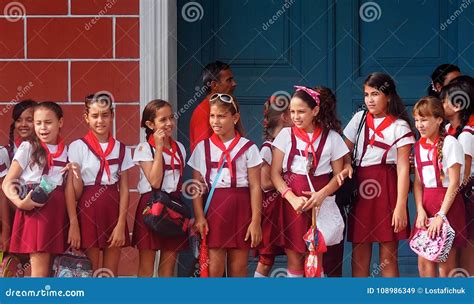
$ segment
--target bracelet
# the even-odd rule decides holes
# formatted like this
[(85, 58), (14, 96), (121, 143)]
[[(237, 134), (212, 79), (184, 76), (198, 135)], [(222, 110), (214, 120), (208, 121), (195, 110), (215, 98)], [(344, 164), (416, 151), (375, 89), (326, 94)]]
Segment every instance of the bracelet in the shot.
[(435, 214), (436, 215), (441, 217), (443, 221), (447, 221), (447, 217), (446, 216), (443, 212), (440, 211)]
[(281, 193), (281, 197), (284, 198), (285, 198), (285, 196), (290, 190), (291, 192), (291, 188), (287, 187), (289, 188), (287, 188)]

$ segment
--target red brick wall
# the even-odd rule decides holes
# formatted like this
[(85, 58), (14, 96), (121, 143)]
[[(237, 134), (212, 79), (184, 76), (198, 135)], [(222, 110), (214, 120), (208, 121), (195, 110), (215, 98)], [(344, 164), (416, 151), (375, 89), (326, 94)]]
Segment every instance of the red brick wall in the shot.
[[(65, 126), (62, 131), (62, 135), (68, 143), (82, 136), (88, 130), (82, 118), (84, 96), (99, 91), (107, 91), (111, 93), (116, 103), (116, 122), (114, 131), (118, 139), (128, 145), (137, 145), (139, 137), (139, 0), (24, 0), (16, 1), (0, 0), (0, 144), (6, 144), (8, 137), (8, 128), (11, 121), (12, 104), (20, 100), (29, 98), (39, 101), (51, 100), (61, 104), (65, 112)], [(124, 250), (120, 271), (122, 275), (136, 274), (136, 252), (132, 249)], [(138, 196), (132, 189), (130, 204), (129, 226), (131, 226)], [(135, 188), (137, 183), (138, 169), (131, 171), (131, 188)]]

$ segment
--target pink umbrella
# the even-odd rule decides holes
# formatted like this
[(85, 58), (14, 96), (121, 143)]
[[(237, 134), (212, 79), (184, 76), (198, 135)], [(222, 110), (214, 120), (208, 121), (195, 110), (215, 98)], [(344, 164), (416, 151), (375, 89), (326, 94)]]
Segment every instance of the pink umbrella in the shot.
[(316, 225), (316, 208), (313, 208), (312, 213), (312, 226), (303, 237), (304, 241), (306, 242), (309, 252), (305, 260), (305, 268), (304, 266), (305, 277), (321, 277), (323, 273), (322, 264), (323, 253), (327, 251), (327, 248), (322, 234), (319, 230)]

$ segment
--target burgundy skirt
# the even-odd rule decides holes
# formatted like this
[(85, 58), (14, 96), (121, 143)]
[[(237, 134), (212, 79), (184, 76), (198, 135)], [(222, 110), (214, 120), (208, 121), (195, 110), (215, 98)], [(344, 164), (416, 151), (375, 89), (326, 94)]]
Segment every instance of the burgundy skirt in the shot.
[(395, 165), (375, 165), (366, 167), (358, 167), (356, 176), (358, 187), (358, 195), (348, 219), (348, 241), (355, 243), (388, 242), (402, 240), (408, 238), (410, 234), (408, 208), (407, 209), (407, 227), (402, 231), (395, 233), (392, 225), (392, 217), (397, 201), (397, 170)]
[[(454, 201), (446, 215), (451, 226), (455, 232), (455, 237), (453, 245), (457, 247), (464, 247), (466, 244), (466, 233), (464, 229), (466, 226), (465, 215), (466, 217), (464, 203), (460, 193), (458, 193), (455, 198)], [(434, 217), (441, 207), (442, 202), (445, 196), (447, 189), (448, 188), (440, 187), (438, 188), (425, 188), (423, 192), (423, 206), (428, 217)]]
[(48, 200), (44, 206), (28, 211), (18, 209), (16, 210), (13, 224), (11, 241), (10, 246), (10, 252), (15, 253), (36, 253), (41, 252), (55, 254), (62, 254), (67, 248), (67, 238), (69, 227), (64, 192), (64, 188), (61, 186), (55, 189), (50, 195)]
[(281, 233), (281, 225), (280, 227), (281, 220), (279, 219), (282, 200), (281, 195), (275, 190), (271, 190), (263, 193), (262, 212), (262, 246), (255, 252), (259, 255), (271, 255), (269, 256), (284, 255), (284, 250), (278, 244), (278, 239)]
[[(78, 203), (78, 218), (80, 226), (81, 236), (81, 249), (97, 248), (104, 249), (109, 247), (110, 243), (107, 242), (117, 224), (119, 215), (119, 193), (117, 185), (95, 185), (91, 186), (84, 186), (82, 195)], [(125, 231), (125, 246), (130, 246), (130, 238), (128, 228), (126, 224)]]
[(206, 217), (209, 228), (207, 239), (209, 248), (232, 249), (251, 249), (251, 239), (245, 241), (246, 232), (251, 221), (252, 214), (249, 188), (216, 188), (208, 209)]
[(468, 239), (473, 240), (474, 240), (474, 196), (473, 192), (474, 186), (474, 182), (472, 179), (469, 184), (465, 187), (461, 193), (463, 197), (465, 205), (466, 217), (466, 224), (465, 235), (466, 233)]
[[(135, 219), (134, 224), (132, 240), (132, 246), (136, 246), (140, 250), (156, 250), (179, 251), (186, 250), (189, 244), (187, 236), (180, 237), (168, 238), (161, 237), (151, 231), (145, 224), (143, 218), (143, 210), (146, 208), (147, 202), (153, 192), (148, 192), (141, 195), (135, 215)], [(176, 192), (170, 195), (175, 201), (179, 198), (179, 191), (176, 196)]]
[[(291, 204), (283, 198), (280, 211), (280, 226), (282, 229), (281, 233), (279, 234), (278, 245), (286, 249), (292, 250), (299, 253), (307, 253), (307, 247), (303, 238), (304, 234), (311, 228), (312, 220), (312, 213), (311, 209), (298, 215)], [(310, 189), (306, 175), (296, 174), (290, 172), (284, 173), (284, 178), (294, 194), (298, 196), (304, 196), (301, 191), (310, 191)], [(313, 185), (316, 191), (318, 191), (324, 187), (330, 180), (329, 175), (324, 175), (320, 176), (310, 176)]]

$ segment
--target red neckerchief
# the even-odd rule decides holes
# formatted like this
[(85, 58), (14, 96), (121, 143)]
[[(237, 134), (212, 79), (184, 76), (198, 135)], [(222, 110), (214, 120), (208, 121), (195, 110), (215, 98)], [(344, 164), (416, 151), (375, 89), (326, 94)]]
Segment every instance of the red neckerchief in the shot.
[[(439, 142), (439, 137), (437, 137), (433, 143), (434, 144), (431, 144), (427, 143), (427, 138), (420, 138), (419, 142), (422, 147), (428, 151), (427, 157), (430, 162), (432, 160), (433, 166), (436, 166), (438, 155), (437, 146), (438, 140)], [(433, 159), (431, 160), (430, 158), (430, 154), (433, 149)]]
[(89, 145), (92, 148), (96, 155), (98, 155), (100, 160), (100, 166), (104, 168), (110, 182), (111, 173), (108, 161), (106, 157), (111, 154), (112, 151), (115, 146), (115, 139), (111, 136), (113, 135), (109, 134), (108, 144), (106, 149), (104, 153), (99, 142), (97, 138), (92, 131), (89, 131), (85, 137), (84, 138), (84, 139)]
[(17, 150), (18, 148), (24, 140), (24, 139), (20, 137), (16, 139), (15, 138), (14, 145)]
[[(179, 148), (176, 142), (170, 137), (169, 139), (171, 147), (171, 149), (169, 149), (163, 146), (163, 152), (167, 154), (171, 157), (171, 163), (170, 165), (173, 171), (175, 170), (175, 159), (177, 160), (180, 166), (180, 173), (182, 176), (183, 167), (184, 167), (177, 153)], [(153, 135), (149, 137), (148, 142), (152, 147), (156, 149), (156, 146), (155, 141)]]
[(54, 159), (59, 157), (63, 153), (65, 146), (63, 141), (59, 136), (57, 139), (58, 142), (57, 147), (57, 151), (53, 154), (50, 152), (48, 147), (46, 143), (42, 142), (40, 142), (42, 146), (45, 150), (47, 154), (47, 162), (48, 168), (52, 168), (54, 164)]
[(474, 114), (473, 114), (471, 115), (470, 115), (467, 125), (468, 126), (473, 127), (474, 125)]
[(211, 142), (221, 150), (222, 152), (221, 156), (218, 163), (218, 168), (220, 168), (225, 157), (231, 176), (235, 176), (233, 171), (231, 158), (230, 153), (237, 144), (239, 141), (241, 137), (241, 136), (236, 130), (235, 134), (236, 133), (234, 138), (228, 148), (226, 148), (224, 144), (220, 138), (214, 133), (210, 138)]
[(310, 139), (308, 134), (304, 130), (299, 128), (293, 125), (292, 130), (296, 137), (297, 137), (301, 140), (306, 143), (305, 151), (305, 155), (306, 159), (308, 159), (309, 149), (311, 149), (311, 152), (313, 156), (313, 168), (317, 168), (317, 162), (316, 153), (314, 149), (314, 144), (317, 139), (321, 134), (322, 132), (322, 128), (316, 127), (314, 128), (314, 132), (312, 138), (313, 139)]
[(453, 127), (452, 124), (450, 124), (448, 130), (447, 129), (447, 134), (452, 135), (450, 136), (455, 136), (456, 132), (456, 128)]
[(396, 119), (392, 116), (391, 115), (387, 115), (377, 128), (375, 128), (374, 123), (374, 119), (373, 115), (369, 112), (368, 111), (366, 120), (367, 126), (368, 128), (374, 131), (374, 134), (371, 136), (369, 141), (371, 146), (372, 146), (375, 141), (375, 135), (376, 135), (383, 139), (384, 137), (382, 131), (389, 127)]
[[(447, 129), (447, 134), (452, 135), (450, 136), (455, 136), (457, 129), (452, 126), (452, 124), (450, 124), (448, 130)], [(474, 125), (474, 114), (470, 115), (469, 119), (466, 125), (466, 126), (473, 127)]]

